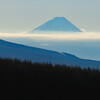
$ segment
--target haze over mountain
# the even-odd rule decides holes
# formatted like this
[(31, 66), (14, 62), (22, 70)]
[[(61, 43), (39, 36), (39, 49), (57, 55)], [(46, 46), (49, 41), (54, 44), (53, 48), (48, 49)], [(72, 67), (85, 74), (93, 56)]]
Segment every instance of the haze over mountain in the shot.
[(56, 17), (51, 20), (38, 27), (29, 33), (38, 32), (83, 32), (79, 29), (69, 21), (64, 17)]
[(59, 64), (71, 65), (69, 66), (73, 65), (72, 66), (78, 65), (83, 68), (86, 67), (96, 68), (100, 69), (100, 61), (95, 61), (91, 60), (81, 59), (73, 55), (67, 53), (63, 53), (62, 51), (62, 53), (54, 51), (47, 50), (33, 47), (29, 47), (27, 46), (14, 43), (7, 42), (2, 40), (0, 40), (0, 57), (3, 58), (10, 58), (14, 59), (16, 58), (23, 61), (24, 60), (35, 62), (44, 63), (42, 62), (46, 63)]

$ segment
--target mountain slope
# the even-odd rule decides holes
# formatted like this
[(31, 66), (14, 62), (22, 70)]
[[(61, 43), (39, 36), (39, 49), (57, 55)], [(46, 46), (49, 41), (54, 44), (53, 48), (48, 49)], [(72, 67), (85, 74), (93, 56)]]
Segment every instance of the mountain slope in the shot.
[(54, 64), (63, 64), (73, 66), (77, 65), (78, 67), (78, 65), (82, 67), (87, 67), (96, 68), (100, 69), (100, 61), (95, 61), (91, 60), (81, 59), (73, 55), (65, 53), (61, 53), (54, 51), (47, 50), (43, 49), (36, 48), (34, 47), (30, 47), (18, 44), (8, 42), (1, 40), (0, 41), (0, 57), (3, 58), (1, 57), (6, 58), (10, 58), (14, 59), (16, 58), (23, 61), (24, 60), (35, 62), (39, 62), (41, 63), (45, 62), (46, 64), (46, 62)]
[(44, 31), (49, 32), (53, 31), (54, 32), (83, 32), (79, 29), (65, 18), (66, 17), (55, 17), (55, 18), (49, 21), (38, 27), (29, 33), (35, 32)]

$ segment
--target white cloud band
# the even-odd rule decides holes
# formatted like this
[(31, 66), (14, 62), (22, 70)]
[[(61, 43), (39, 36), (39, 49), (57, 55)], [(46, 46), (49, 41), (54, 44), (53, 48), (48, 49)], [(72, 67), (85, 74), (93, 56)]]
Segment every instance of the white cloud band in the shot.
[(63, 33), (65, 32), (62, 33), (58, 32), (60, 33), (55, 32), (53, 33), (44, 33), (46, 34), (40, 33), (35, 34), (37, 33), (33, 34), (35, 33), (31, 34), (25, 33), (12, 33), (14, 34), (10, 33), (0, 33), (0, 37), (3, 38), (3, 37), (8, 38), (28, 38), (38, 40), (60, 40), (58, 41), (63, 40), (70, 41), (85, 40), (100, 40), (100, 33), (85, 32), (83, 33)]

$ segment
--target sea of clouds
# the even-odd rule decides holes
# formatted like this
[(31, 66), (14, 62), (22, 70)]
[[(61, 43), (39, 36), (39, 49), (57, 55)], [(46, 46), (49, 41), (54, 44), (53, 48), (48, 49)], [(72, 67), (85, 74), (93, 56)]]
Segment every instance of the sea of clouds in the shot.
[(73, 33), (69, 32), (71, 33), (66, 32), (68, 33), (64, 32), (54, 32), (50, 33), (52, 32), (48, 32), (42, 33), (43, 32), (39, 33), (41, 32), (37, 33), (30, 33), (32, 34), (28, 33), (22, 32), (24, 33), (0, 33), (0, 37), (3, 38), (3, 37), (6, 38), (28, 38), (38, 40), (54, 40), (61, 41), (59, 40), (64, 41), (62, 40), (67, 41), (74, 41), (89, 40), (100, 40), (100, 33), (98, 32), (99, 33), (91, 32), (84, 32), (78, 33), (80, 32), (76, 33), (75, 32)]

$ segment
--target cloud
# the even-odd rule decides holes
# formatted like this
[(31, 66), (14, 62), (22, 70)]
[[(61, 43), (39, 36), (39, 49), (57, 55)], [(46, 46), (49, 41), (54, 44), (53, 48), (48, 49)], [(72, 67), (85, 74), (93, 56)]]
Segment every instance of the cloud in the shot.
[[(61, 32), (57, 33), (57, 32), (52, 33), (52, 34), (48, 32), (49, 33), (42, 34), (44, 33), (36, 33), (38, 34), (34, 33), (36, 34), (32, 33), (34, 34), (22, 33), (0, 33), (0, 38), (25, 38), (37, 40), (50, 40), (65, 41), (71, 41), (86, 40), (100, 40), (100, 33), (89, 32), (77, 33), (69, 33)], [(47, 44), (40, 44), (43, 45), (49, 45)]]
[(85, 29), (81, 29), (82, 32), (86, 32)]
[(44, 46), (49, 46), (54, 44), (50, 44), (44, 43), (39, 45)]

